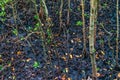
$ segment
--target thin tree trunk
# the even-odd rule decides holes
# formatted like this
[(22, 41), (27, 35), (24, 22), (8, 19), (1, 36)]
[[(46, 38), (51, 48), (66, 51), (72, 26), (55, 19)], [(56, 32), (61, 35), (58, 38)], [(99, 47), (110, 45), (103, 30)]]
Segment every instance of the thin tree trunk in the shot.
[(62, 16), (63, 4), (63, 0), (61, 0), (60, 8), (59, 15), (59, 23), (60, 27), (59, 25), (60, 28), (57, 36), (59, 36), (62, 29), (62, 24), (63, 24), (62, 20)]
[(95, 18), (95, 22), (94, 35), (94, 44), (96, 47), (96, 33), (97, 21), (98, 9), (98, 4), (99, 6), (98, 2), (99, 4), (99, 0), (95, 0), (97, 1), (95, 7), (96, 7), (95, 16), (96, 14)]
[(59, 18), (60, 24), (60, 29), (62, 26), (62, 12), (63, 4), (63, 0), (61, 0), (61, 2), (59, 14)]
[(96, 73), (97, 75), (97, 71), (96, 68), (97, 68), (96, 64), (95, 53), (94, 42), (94, 38), (95, 34), (94, 36), (95, 30), (94, 32), (96, 21), (95, 22), (96, 19), (95, 18), (97, 17), (96, 13), (97, 9), (96, 11), (97, 7), (96, 8), (97, 3), (97, 0), (90, 0), (90, 20), (89, 33), (89, 43), (90, 53), (92, 68), (92, 72), (93, 80), (96, 80), (97, 78)]
[(68, 0), (68, 7), (67, 18), (67, 25), (69, 25), (70, 19), (70, 0)]
[(117, 32), (116, 43), (116, 65), (118, 66), (119, 65), (118, 61), (118, 57), (119, 47), (119, 41), (118, 43), (119, 39), (119, 0), (117, 0), (116, 9), (117, 21), (117, 30), (116, 34)]
[(83, 28), (83, 43), (84, 41), (83, 46), (83, 52), (87, 53), (86, 52), (86, 36), (85, 23), (85, 18), (84, 13), (85, 15), (84, 9), (85, 5), (84, 7), (85, 0), (81, 0), (82, 12), (82, 16)]
[(40, 0), (40, 4), (43, 9), (45, 14), (44, 14), (47, 20), (48, 17), (49, 18), (48, 14), (48, 10), (46, 5), (45, 0)]

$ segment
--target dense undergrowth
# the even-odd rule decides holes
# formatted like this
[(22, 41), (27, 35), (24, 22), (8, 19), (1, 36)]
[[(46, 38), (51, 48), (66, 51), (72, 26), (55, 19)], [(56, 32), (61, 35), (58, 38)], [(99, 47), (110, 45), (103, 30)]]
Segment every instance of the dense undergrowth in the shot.
[[(79, 80), (91, 78), (92, 74), (91, 62), (90, 58), (89, 49), (89, 33), (88, 27), (89, 29), (90, 9), (90, 5), (89, 0), (85, 0), (85, 12), (84, 16), (85, 16), (86, 47), (86, 54), (84, 54), (83, 49), (83, 37), (82, 24), (83, 26), (82, 17), (82, 9), (80, 4), (80, 0), (71, 0), (69, 12), (69, 21), (67, 20), (68, 4), (67, 0), (63, 0), (63, 4), (62, 7), (60, 0), (46, 0), (46, 6), (48, 10), (48, 16), (46, 10), (46, 13), (42, 13), (39, 11), (43, 8), (40, 8), (41, 4), (39, 0), (35, 2), (32, 0), (0, 0), (0, 56), (0, 80)], [(96, 32), (95, 54), (96, 58), (97, 66), (97, 74), (98, 80), (111, 80), (120, 78), (120, 67), (115, 67), (116, 39), (116, 29), (117, 31), (116, 22), (116, 2), (113, 0), (100, 0), (99, 3), (98, 16)], [(60, 5), (62, 8), (60, 11)]]

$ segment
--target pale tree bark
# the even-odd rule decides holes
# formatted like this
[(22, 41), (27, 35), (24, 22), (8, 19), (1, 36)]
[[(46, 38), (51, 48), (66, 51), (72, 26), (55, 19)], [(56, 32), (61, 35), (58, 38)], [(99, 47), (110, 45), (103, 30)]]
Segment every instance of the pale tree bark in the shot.
[(118, 60), (119, 58), (118, 59), (119, 47), (119, 0), (117, 0), (116, 9), (116, 13), (117, 17), (116, 15), (117, 19), (117, 29), (116, 34), (117, 32), (116, 43), (116, 65), (119, 66)]
[(90, 20), (89, 33), (89, 45), (90, 53), (92, 68), (92, 72), (93, 80), (96, 80), (97, 78), (96, 73), (97, 75), (97, 71), (96, 68), (97, 68), (96, 64), (95, 53), (94, 42), (94, 38), (95, 34), (94, 36), (95, 31), (96, 19), (97, 15), (96, 14), (97, 9), (96, 4), (97, 6), (97, 0), (90, 0)]
[(96, 0), (96, 6), (95, 4), (96, 9), (95, 14), (96, 15), (95, 17), (95, 21), (94, 34), (94, 44), (96, 47), (96, 34), (97, 22), (98, 10), (99, 0)]

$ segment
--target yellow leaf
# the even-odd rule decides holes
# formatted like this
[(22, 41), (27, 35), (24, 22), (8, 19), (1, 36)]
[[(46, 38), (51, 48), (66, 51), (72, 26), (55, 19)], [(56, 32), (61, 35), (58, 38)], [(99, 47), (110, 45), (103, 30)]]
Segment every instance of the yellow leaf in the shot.
[(96, 76), (99, 77), (100, 77), (100, 73), (97, 73)]
[(62, 56), (64, 57), (60, 57), (65, 61), (67, 61), (66, 57)]
[(71, 60), (73, 57), (73, 55), (72, 54), (69, 55), (70, 57)]
[(69, 49), (72, 51), (75, 49), (71, 48)]
[(66, 79), (69, 80), (73, 80), (70, 78)]
[(13, 73), (15, 70), (15, 68), (13, 66), (12, 69)]
[(13, 61), (14, 59), (12, 56), (11, 60)]
[(66, 75), (64, 74), (61, 79), (64, 80), (66, 80)]
[(102, 50), (101, 53), (102, 55), (106, 55), (105, 54)]
[(9, 63), (8, 66), (9, 68), (11, 65), (11, 63)]
[(29, 58), (25, 61), (29, 62), (31, 59), (32, 58)]
[(23, 52), (19, 51), (18, 50), (17, 55), (21, 55), (21, 53)]
[(68, 68), (65, 68), (65, 70), (68, 74)]
[(14, 75), (12, 76), (13, 80), (15, 80), (16, 77)]
[(120, 77), (120, 73), (119, 72), (117, 76), (118, 76), (119, 79)]
[(99, 59), (99, 57), (97, 53), (96, 55), (96, 59)]
[(3, 61), (1, 57), (0, 59), (0, 63)]

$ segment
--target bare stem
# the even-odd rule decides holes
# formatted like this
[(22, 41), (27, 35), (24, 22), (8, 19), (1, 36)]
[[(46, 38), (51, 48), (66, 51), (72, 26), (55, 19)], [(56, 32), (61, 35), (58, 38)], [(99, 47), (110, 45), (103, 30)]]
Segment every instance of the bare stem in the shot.
[(63, 0), (61, 0), (61, 2), (59, 14), (59, 18), (60, 24), (60, 29), (62, 26), (62, 12), (63, 4)]
[(68, 7), (67, 18), (67, 25), (69, 25), (70, 19), (70, 0), (68, 0)]
[(96, 68), (97, 68), (95, 56), (95, 49), (94, 44), (95, 46), (94, 42), (95, 38), (94, 40), (95, 34), (95, 28), (96, 22), (97, 18), (96, 20), (97, 16), (96, 14), (97, 8), (96, 4), (97, 6), (97, 0), (90, 0), (90, 20), (89, 33), (89, 44), (90, 52), (91, 56), (90, 54), (91, 59), (92, 69), (93, 76), (93, 80), (96, 80), (97, 79), (97, 75), (96, 77), (97, 72)]
[(86, 36), (85, 23), (85, 18), (84, 14), (85, 16), (84, 7), (84, 2), (86, 1), (82, 0), (81, 1), (82, 11), (82, 15), (83, 27), (83, 37), (84, 45), (83, 43), (84, 49), (82, 50), (86, 50)]
[(116, 9), (117, 21), (117, 29), (116, 34), (117, 32), (116, 43), (116, 65), (119, 65), (118, 61), (118, 57), (119, 47), (119, 41), (118, 43), (119, 39), (119, 0), (117, 0)]

